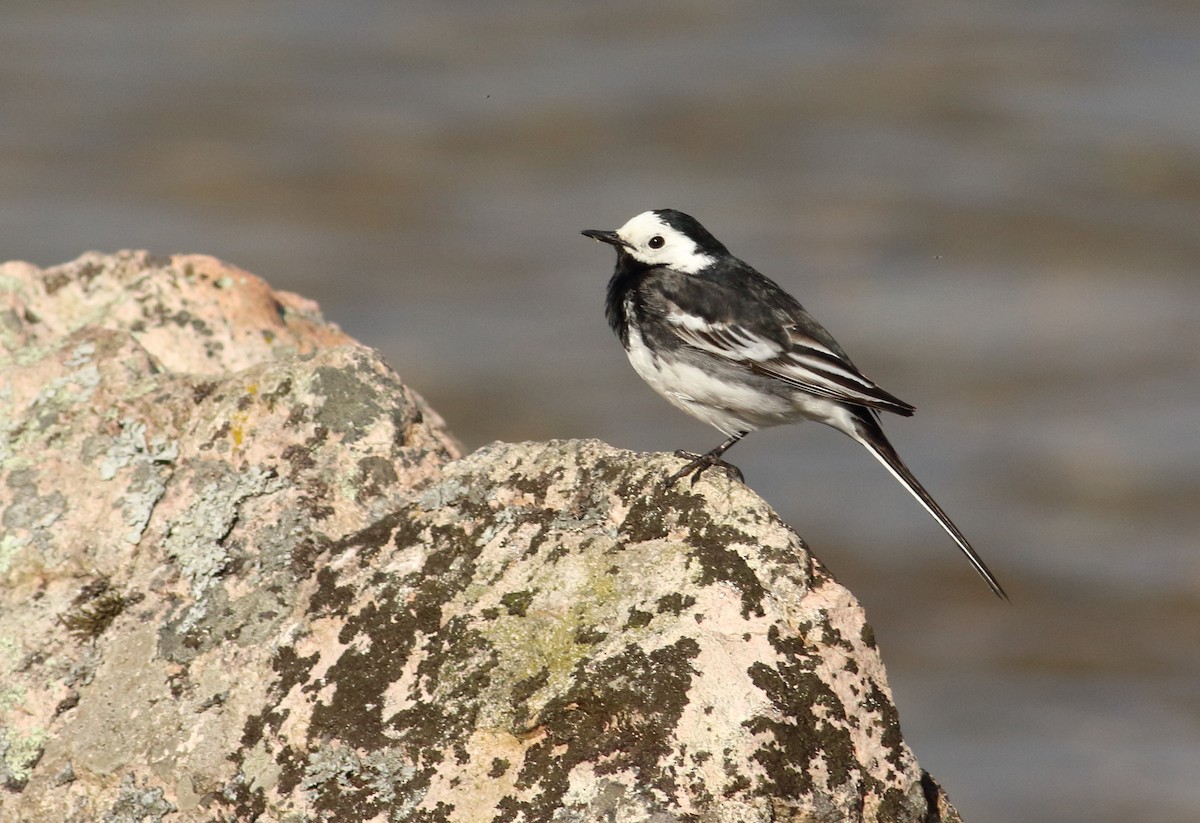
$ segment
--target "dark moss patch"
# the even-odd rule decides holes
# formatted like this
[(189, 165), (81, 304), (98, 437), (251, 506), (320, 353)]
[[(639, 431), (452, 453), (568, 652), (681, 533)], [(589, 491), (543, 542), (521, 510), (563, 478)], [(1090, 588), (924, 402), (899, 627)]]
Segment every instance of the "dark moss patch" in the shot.
[(285, 546), (288, 566), (294, 579), (299, 580), (308, 578), (315, 571), (317, 560), (321, 554), (329, 549), (328, 541), (309, 534), (304, 534), (299, 538)]
[(199, 704), (197, 708), (200, 712), (206, 711), (211, 708), (218, 707), (227, 702), (230, 693), (227, 689), (226, 691), (215, 693), (210, 696)]
[(510, 761), (504, 758), (493, 758), (491, 767), (487, 773), (489, 777), (498, 778), (504, 775), (511, 766)]
[(827, 613), (822, 612), (821, 616), (822, 618), (821, 627), (822, 633), (821, 642), (825, 645), (831, 647), (838, 647), (852, 654), (856, 651), (852, 643), (843, 637), (839, 630), (834, 627), (831, 622)]
[(189, 670), (185, 668), (181, 668), (168, 674), (166, 680), (169, 691), (173, 698), (179, 699), (194, 688), (189, 676)]
[(880, 688), (878, 683), (872, 681), (868, 692), (863, 701), (863, 708), (877, 713), (880, 718), (880, 743), (889, 750), (885, 758), (895, 769), (898, 773), (903, 771), (906, 765), (906, 759), (898, 712), (894, 704)]
[(215, 381), (200, 381), (193, 385), (192, 391), (193, 401), (198, 405), (203, 402), (217, 389), (219, 384)]
[(277, 686), (281, 697), (285, 695), (296, 685), (307, 683), (312, 669), (316, 664), (320, 655), (316, 653), (307, 657), (300, 657), (292, 646), (282, 646), (272, 661), (272, 668), (277, 675)]
[[(348, 647), (328, 671), (323, 682), (335, 685), (328, 703), (315, 704), (309, 729), (310, 746), (322, 740), (338, 739), (352, 749), (374, 751), (397, 745), (414, 769), (395, 779), (395, 792), (421, 794), (427, 787), (447, 747), (461, 763), (468, 759), (464, 744), (478, 717), (477, 701), (488, 685), (497, 657), (485, 638), (470, 626), (473, 618), (461, 615), (443, 623), (443, 606), (473, 579), (478, 548), (458, 524), (424, 528), (416, 510), (405, 510), (388, 519), (387, 527), (358, 533), (352, 540), (360, 545), (382, 545), (390, 538), (400, 549), (417, 542), (426, 548), (426, 560), (420, 571), (382, 583), (374, 601), (347, 618), (338, 639)], [(408, 705), (391, 718), (382, 717), (385, 694), (399, 676), (408, 658), (417, 651), (419, 641), (421, 659)], [(347, 785), (344, 798), (334, 792), (321, 800), (321, 809), (333, 815), (347, 811), (352, 796), (356, 813), (365, 810), (363, 794), (369, 788), (361, 775), (338, 778), (338, 786)]]
[(249, 715), (244, 723), (240, 742), (242, 751), (250, 750), (262, 740), (267, 726), (267, 719), (268, 711)]
[(699, 583), (706, 586), (718, 581), (730, 583), (739, 590), (742, 600), (742, 613), (744, 617), (765, 615), (762, 604), (765, 592), (755, 573), (731, 545), (754, 543), (748, 535), (731, 527), (715, 524), (705, 508), (706, 504), (700, 495), (678, 492), (670, 492), (637, 498), (620, 528), (620, 533), (635, 542), (666, 538), (675, 522), (684, 523), (689, 529), (688, 541), (691, 545), (690, 554), (700, 565)]
[(874, 633), (873, 628), (870, 624), (864, 623), (860, 636), (862, 642), (867, 649), (873, 650), (877, 648), (876, 638)]
[(309, 613), (311, 617), (335, 615), (340, 616), (347, 614), (350, 606), (357, 593), (355, 587), (347, 585), (339, 585), (337, 572), (328, 567), (322, 567), (317, 571), (316, 578), (317, 587), (310, 601)]
[(941, 791), (937, 783), (927, 771), (922, 770), (920, 782), (923, 797), (926, 807), (926, 812), (923, 823), (941, 823), (941, 818), (939, 806), (939, 798)]
[(390, 514), (351, 534), (340, 540), (331, 543), (329, 549), (334, 557), (352, 549), (357, 550), (363, 561), (368, 561), (377, 556), (380, 550), (391, 543), (402, 549), (420, 542), (422, 531), (420, 525), (413, 520), (409, 512), (403, 511)]
[(748, 777), (742, 774), (738, 774), (731, 777), (722, 790), (723, 795), (729, 797), (744, 792), (750, 788), (752, 784)]
[(546, 686), (549, 681), (549, 671), (548, 667), (542, 667), (538, 673), (530, 677), (517, 681), (511, 691), (511, 703), (514, 714), (514, 732), (519, 735), (527, 733), (529, 729), (529, 722), (533, 714), (528, 704), (533, 695)]
[(275, 754), (274, 761), (280, 768), (280, 774), (277, 784), (277, 790), (284, 795), (290, 795), (303, 778), (306, 754), (289, 745), (283, 745)]
[(609, 636), (607, 632), (600, 630), (593, 626), (581, 626), (575, 631), (574, 641), (576, 644), (587, 645), (595, 645), (601, 643)]
[(78, 706), (80, 699), (80, 694), (77, 690), (72, 689), (65, 698), (64, 698), (56, 705), (53, 716), (56, 718), (60, 715)]
[[(612, 458), (606, 455), (601, 455), (591, 462), (579, 462), (577, 466), (579, 480), (576, 486), (580, 495), (577, 511), (596, 510), (600, 506), (608, 506), (603, 496), (613, 489), (623, 499), (627, 500), (636, 496), (633, 489), (633, 483), (642, 481), (640, 477), (633, 477), (627, 459), (623, 457)], [(567, 454), (568, 459), (582, 458), (583, 454)], [(600, 497), (593, 496), (596, 491), (602, 492)]]
[[(438, 717), (431, 726), (415, 730), (415, 735), (404, 734), (403, 739), (411, 743), (421, 738), (426, 749), (451, 743), (457, 761), (464, 764), (469, 758), (464, 745), (476, 723), (480, 699), (491, 683), (492, 673), (498, 661), (498, 654), (484, 635), (472, 627), (470, 617), (456, 616), (430, 638), (423, 648), (424, 656), (417, 667), (417, 677), (426, 688), (426, 695), (438, 695), (437, 702), (424, 697)], [(406, 725), (401, 712), (391, 725), (401, 730)]]
[(735, 586), (741, 594), (743, 619), (753, 615), (761, 617), (765, 614), (762, 602), (767, 593), (754, 572), (737, 552), (729, 548), (718, 538), (697, 541), (692, 553), (701, 566), (699, 581), (702, 585), (710, 585), (718, 581), (727, 582)]
[(171, 276), (172, 280), (177, 279), (178, 272), (171, 268), (172, 262), (172, 258), (170, 255), (156, 254), (152, 252), (146, 252), (142, 258), (141, 264), (144, 269), (164, 269)]
[[(753, 759), (761, 764), (767, 774), (755, 793), (776, 798), (799, 798), (843, 784), (859, 766), (848, 731), (824, 718), (819, 719), (813, 715), (813, 706), (822, 705), (833, 720), (845, 721), (845, 711), (837, 697), (811, 669), (811, 662), (806, 659), (783, 661), (774, 668), (763, 663), (754, 663), (748, 671), (751, 681), (768, 696), (777, 711), (771, 715), (761, 715), (745, 722), (745, 726), (751, 733), (764, 735), (767, 739), (753, 755)], [(814, 786), (809, 766), (818, 754), (822, 755), (829, 778), (829, 786)]]
[(43, 287), (48, 296), (52, 296), (72, 282), (72, 278), (68, 270), (59, 269), (51, 271), (45, 273), (43, 277)]
[(510, 616), (525, 617), (528, 608), (534, 596), (534, 593), (526, 590), (507, 593), (501, 597), (501, 603), (504, 607)]
[[(523, 557), (528, 558), (536, 556), (551, 535), (556, 534), (556, 526), (561, 514), (555, 510), (547, 508), (532, 508), (522, 512), (524, 521), (537, 525), (537, 531), (530, 536), (528, 548), (523, 552)], [(562, 554), (552, 548), (550, 554)]]
[(694, 605), (696, 601), (691, 595), (684, 595), (680, 593), (672, 593), (659, 598), (656, 604), (656, 612), (660, 614), (668, 613), (678, 617), (684, 610)]
[(312, 391), (325, 399), (316, 414), (316, 421), (330, 430), (341, 433), (347, 443), (360, 440), (384, 412), (381, 404), (384, 394), (380, 389), (379, 382), (380, 375), (372, 371), (363, 376), (358, 368), (338, 368), (326, 366), (318, 368), (313, 376)]
[(260, 820), (266, 811), (266, 800), (264, 788), (252, 789), (241, 770), (223, 786), (220, 793), (209, 793), (201, 804), (209, 807), (218, 806), (228, 809), (233, 812), (233, 820)]
[(232, 430), (231, 421), (225, 420), (213, 433), (213, 435), (204, 446), (211, 447), (219, 442), (228, 439)]
[(383, 732), (382, 708), (386, 689), (396, 677), (414, 646), (415, 638), (411, 625), (394, 620), (396, 601), (393, 593), (366, 605), (360, 612), (347, 618), (339, 637), (340, 642), (351, 645), (361, 633), (369, 639), (363, 650), (354, 645), (346, 649), (323, 678), (336, 686), (328, 703), (316, 703), (309, 728), (309, 741), (338, 737), (352, 747), (373, 750), (389, 743)]
[(546, 704), (540, 717), (546, 737), (530, 748), (515, 784), (521, 789), (539, 789), (530, 800), (506, 802), (496, 821), (549, 820), (561, 806), (571, 770), (581, 762), (595, 763), (597, 774), (613, 774), (628, 770), (637, 773), (637, 792), (651, 805), (658, 806), (664, 796), (670, 801), (678, 796), (674, 770), (664, 763), (670, 753), (672, 733), (687, 702), (687, 693), (695, 673), (691, 662), (699, 654), (699, 646), (692, 638), (685, 638), (648, 654), (631, 643), (617, 656), (589, 665), (583, 660), (574, 670), (572, 687)]
[(285, 422), (285, 428), (294, 429), (310, 421), (313, 415), (313, 410), (310, 406), (299, 403), (293, 405), (289, 411), (288, 416)]
[(367, 499), (377, 497), (396, 484), (399, 479), (392, 461), (380, 456), (366, 456), (359, 460), (355, 485), (359, 492), (360, 499)]
[(535, 474), (527, 474), (519, 470), (519, 462), (517, 468), (506, 480), (506, 485), (516, 491), (530, 496), (535, 502), (543, 500), (547, 489), (560, 481), (566, 470), (564, 466), (557, 466), (548, 470), (540, 467)]
[(809, 657), (810, 648), (806, 642), (804, 634), (795, 634), (783, 635), (777, 625), (773, 625), (768, 628), (767, 637), (769, 643), (781, 656), (792, 661), (798, 662), (806, 666), (811, 670), (811, 661)]
[[(473, 580), (476, 561), (480, 549), (459, 524), (434, 526), (427, 529), (429, 550), (423, 568), (419, 573), (408, 575), (402, 581), (415, 590), (405, 609), (406, 619), (413, 620), (413, 628), (427, 634), (433, 635), (439, 628), (442, 605), (454, 597)], [(407, 529), (403, 520), (397, 527), (394, 542), (398, 548), (405, 548), (409, 539), (415, 542), (427, 534), (415, 523)]]
[(331, 502), (332, 494), (329, 484), (315, 476), (311, 476), (301, 487), (303, 492), (300, 496), (300, 503), (311, 518), (319, 522), (327, 519), (333, 515), (335, 510)]
[(657, 498), (640, 497), (635, 499), (622, 523), (619, 532), (622, 538), (630, 542), (637, 543), (665, 539), (670, 531), (670, 525), (667, 521), (666, 511), (658, 502)]
[(274, 389), (269, 392), (264, 393), (263, 397), (272, 411), (280, 401), (287, 399), (291, 394), (293, 387), (293, 383), (291, 377), (284, 377)]
[(626, 629), (636, 629), (643, 628), (649, 625), (655, 615), (650, 612), (631, 607), (629, 611), (625, 626)]

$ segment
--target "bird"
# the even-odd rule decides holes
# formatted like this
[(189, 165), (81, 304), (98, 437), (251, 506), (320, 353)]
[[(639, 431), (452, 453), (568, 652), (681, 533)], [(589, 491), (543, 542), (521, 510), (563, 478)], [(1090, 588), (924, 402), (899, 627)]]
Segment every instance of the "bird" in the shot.
[(844, 433), (866, 448), (945, 530), (994, 593), (1007, 601), (1008, 595), (968, 540), (905, 464), (887, 438), (880, 423), (881, 411), (910, 417), (916, 409), (864, 376), (826, 329), (782, 287), (733, 254), (694, 217), (673, 209), (655, 209), (638, 214), (616, 230), (583, 230), (583, 235), (616, 248), (617, 264), (606, 289), (606, 317), (638, 375), (669, 403), (721, 432), (727, 439), (703, 454), (675, 452), (689, 462), (662, 482), (669, 487), (690, 473), (693, 486), (707, 468), (718, 467), (744, 483), (742, 472), (722, 459), (726, 451), (754, 430), (811, 419)]

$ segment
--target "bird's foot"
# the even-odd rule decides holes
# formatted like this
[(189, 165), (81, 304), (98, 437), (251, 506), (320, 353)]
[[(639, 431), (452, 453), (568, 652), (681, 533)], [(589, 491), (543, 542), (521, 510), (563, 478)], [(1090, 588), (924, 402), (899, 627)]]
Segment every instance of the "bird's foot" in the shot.
[(739, 468), (720, 459), (719, 453), (710, 452), (699, 454), (679, 450), (674, 453), (677, 457), (685, 458), (690, 461), (684, 467), (667, 477), (663, 482), (663, 487), (667, 488), (688, 474), (692, 474), (691, 485), (695, 485), (704, 471), (711, 467), (721, 468), (731, 477), (744, 484), (744, 477)]

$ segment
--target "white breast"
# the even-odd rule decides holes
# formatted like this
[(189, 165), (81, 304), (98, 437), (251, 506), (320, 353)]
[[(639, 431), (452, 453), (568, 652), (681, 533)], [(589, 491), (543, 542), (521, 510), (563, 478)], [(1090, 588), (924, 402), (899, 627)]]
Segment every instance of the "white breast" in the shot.
[(754, 389), (751, 385), (718, 379), (708, 370), (682, 360), (663, 361), (653, 354), (636, 328), (631, 325), (628, 331), (628, 357), (634, 369), (647, 384), (675, 406), (724, 433), (730, 435), (788, 422), (793, 413), (791, 404), (784, 397), (768, 395)]

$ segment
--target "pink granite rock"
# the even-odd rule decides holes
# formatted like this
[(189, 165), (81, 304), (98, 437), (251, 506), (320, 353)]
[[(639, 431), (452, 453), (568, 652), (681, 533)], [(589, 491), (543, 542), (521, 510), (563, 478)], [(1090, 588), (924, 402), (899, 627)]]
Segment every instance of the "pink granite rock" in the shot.
[(0, 271), (0, 820), (514, 821), (955, 821), (958, 816), (903, 742), (881, 661), (860, 607), (754, 492), (713, 472), (695, 486), (659, 487), (675, 457), (631, 454), (591, 440), (492, 445), (465, 457), (436, 414), (375, 354), (321, 319), (315, 305), (210, 258), (121, 253), (43, 270), (13, 262)]

